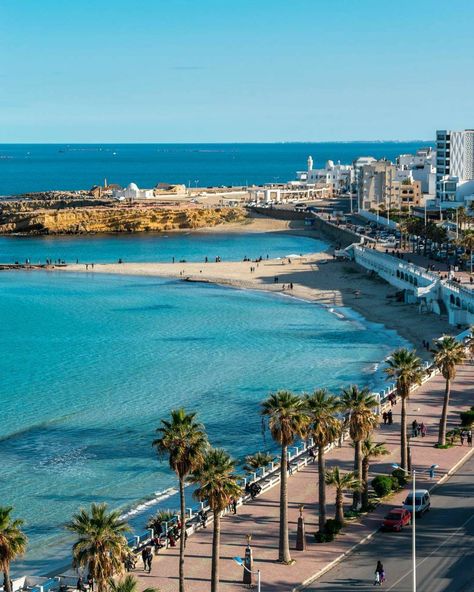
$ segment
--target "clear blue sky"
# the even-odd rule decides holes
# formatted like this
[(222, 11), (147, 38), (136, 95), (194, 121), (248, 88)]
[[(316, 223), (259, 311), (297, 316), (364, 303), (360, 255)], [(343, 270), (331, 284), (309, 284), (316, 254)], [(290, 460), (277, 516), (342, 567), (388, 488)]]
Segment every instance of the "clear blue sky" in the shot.
[(319, 141), (369, 139), (431, 139), (436, 128), (474, 128), (474, 0), (271, 0), (0, 0), (0, 142), (92, 142)]

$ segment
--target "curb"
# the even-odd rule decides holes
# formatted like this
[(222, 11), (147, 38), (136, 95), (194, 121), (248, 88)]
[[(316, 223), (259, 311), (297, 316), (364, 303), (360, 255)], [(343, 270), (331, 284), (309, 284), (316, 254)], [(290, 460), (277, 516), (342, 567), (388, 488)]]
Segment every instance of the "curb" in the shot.
[[(300, 592), (333, 568), (345, 558), (352, 553), (355, 549), (369, 540), (381, 529), (377, 528), (356, 543), (346, 551), (338, 556), (336, 558), (300, 584), (292, 589), (291, 592)], [(474, 453), (474, 448), (470, 449), (442, 478), (429, 489), (430, 493), (440, 486), (452, 476)]]
[(299, 592), (304, 589), (309, 585), (319, 578), (338, 564), (343, 559), (354, 551), (359, 545), (363, 544), (369, 540), (378, 532), (379, 532), (380, 528), (378, 527), (370, 533), (357, 542), (351, 547), (317, 572), (311, 576), (301, 584), (293, 588), (291, 592)]

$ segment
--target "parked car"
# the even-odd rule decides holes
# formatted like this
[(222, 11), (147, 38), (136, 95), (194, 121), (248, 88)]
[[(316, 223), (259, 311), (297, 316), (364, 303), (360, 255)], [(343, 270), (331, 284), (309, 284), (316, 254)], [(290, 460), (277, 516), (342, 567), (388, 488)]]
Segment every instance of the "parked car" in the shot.
[(405, 526), (411, 524), (411, 513), (405, 508), (401, 507), (392, 509), (385, 517), (382, 523), (382, 530), (393, 530), (398, 532)]
[[(416, 516), (422, 516), (425, 512), (430, 510), (431, 503), (430, 499), (430, 495), (428, 491), (424, 489), (415, 490), (415, 512)], [(407, 497), (403, 503), (403, 507), (410, 512), (414, 511), (413, 510), (413, 492), (410, 492)]]

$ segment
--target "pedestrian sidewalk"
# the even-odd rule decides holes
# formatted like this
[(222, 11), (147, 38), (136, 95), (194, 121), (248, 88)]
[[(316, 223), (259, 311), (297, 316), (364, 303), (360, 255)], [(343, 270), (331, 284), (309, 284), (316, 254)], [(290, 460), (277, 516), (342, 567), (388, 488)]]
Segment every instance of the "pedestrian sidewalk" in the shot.
[[(295, 563), (289, 566), (278, 564), (279, 485), (240, 507), (236, 516), (228, 515), (222, 519), (221, 552), (221, 592), (242, 592), (245, 588), (242, 582), (242, 569), (231, 559), (236, 556), (243, 556), (246, 544), (246, 535), (251, 534), (255, 568), (261, 571), (263, 592), (290, 591), (311, 578), (350, 550), (355, 544), (378, 528), (388, 508), (399, 505), (406, 495), (406, 490), (395, 494), (373, 512), (355, 523), (350, 523), (331, 544), (315, 544), (313, 535), (318, 530), (318, 485), (317, 464), (310, 464), (289, 478), (289, 515), (290, 545)], [(444, 379), (438, 374), (412, 394), (408, 404), (408, 423), (415, 419), (426, 424), (429, 432), (425, 438), (418, 437), (411, 440), (412, 464), (419, 472), (416, 479), (420, 487), (431, 487), (444, 476), (472, 449), (458, 445), (445, 450), (436, 449), (437, 431), (444, 393)], [(206, 530), (200, 530), (188, 539), (185, 562), (186, 592), (207, 592), (210, 588), (211, 553), (212, 549), (212, 523)], [(153, 586), (164, 592), (176, 592), (178, 588), (178, 566), (179, 550), (176, 546), (163, 552), (154, 560), (151, 574), (145, 573), (140, 565), (135, 571), (141, 589)], [(371, 479), (377, 474), (389, 474), (392, 470), (391, 463), (399, 462), (400, 402), (393, 409), (394, 425), (381, 425), (375, 433), (375, 440), (385, 442), (390, 453), (379, 462), (374, 461), (371, 467)], [(472, 390), (474, 382), (474, 364), (460, 367), (452, 387), (449, 421), (452, 425), (459, 423), (459, 411), (473, 404)], [(327, 467), (338, 465), (344, 470), (353, 470), (353, 449), (347, 441), (342, 447), (332, 449), (327, 455)], [(307, 547), (305, 552), (295, 550), (297, 521), (300, 505), (304, 506)], [(328, 517), (334, 516), (334, 490), (327, 488)], [(433, 464), (439, 464), (434, 480), (430, 480), (427, 470)], [(350, 497), (346, 495), (346, 503), (350, 504)]]

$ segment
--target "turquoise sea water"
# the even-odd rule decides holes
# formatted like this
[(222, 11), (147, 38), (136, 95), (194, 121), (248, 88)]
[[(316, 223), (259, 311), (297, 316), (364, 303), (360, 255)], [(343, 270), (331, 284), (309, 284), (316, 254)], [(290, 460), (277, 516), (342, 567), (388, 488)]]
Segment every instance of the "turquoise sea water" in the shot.
[(77, 259), (81, 262), (117, 262), (120, 257), (125, 262), (143, 262), (150, 261), (171, 262), (174, 256), (176, 261), (183, 259), (190, 261), (203, 261), (206, 256), (212, 261), (219, 255), (223, 261), (240, 260), (247, 256), (254, 259), (260, 257), (276, 257), (294, 254), (314, 252), (324, 249), (324, 242), (312, 238), (277, 233), (240, 233), (230, 234), (194, 233), (162, 234), (158, 233), (126, 235), (105, 235), (49, 237), (0, 237), (0, 263), (24, 262), (27, 258), (33, 263), (43, 262), (47, 259), (55, 260), (60, 259), (70, 263), (75, 263)]
[[(154, 278), (69, 274), (54, 272), (5, 272), (0, 274), (0, 403), (2, 411), (0, 426), (0, 499), (26, 520), (30, 544), (26, 557), (15, 566), (15, 573), (45, 573), (66, 562), (68, 541), (61, 527), (76, 509), (93, 501), (105, 501), (129, 514), (135, 530), (142, 532), (146, 513), (156, 509), (153, 500), (169, 493), (176, 484), (166, 465), (158, 463), (151, 446), (155, 428), (174, 406), (197, 410), (214, 445), (227, 447), (236, 458), (271, 445), (262, 441), (258, 404), (272, 391), (284, 387), (299, 392), (322, 386), (336, 390), (352, 382), (376, 387), (383, 379), (376, 367), (402, 340), (392, 331), (366, 322), (353, 313), (344, 318), (316, 305), (283, 296)], [(217, 237), (203, 236), (196, 242), (191, 238), (178, 237), (172, 251), (180, 250), (189, 260), (196, 254), (201, 239), (214, 241), (217, 253), (223, 253), (225, 240), (235, 241), (226, 255), (229, 259), (241, 259), (243, 245), (250, 249), (248, 240), (256, 240), (254, 256), (268, 250), (272, 255), (319, 250), (323, 244), (306, 238), (281, 235)], [(127, 239), (120, 249), (125, 260), (143, 256), (143, 246), (151, 237)], [(115, 238), (104, 237), (101, 244), (103, 260), (116, 260)], [(177, 507), (175, 498), (162, 500), (163, 507)], [(41, 239), (24, 244), (38, 250)], [(73, 239), (84, 249), (92, 248), (78, 239)], [(57, 249), (63, 239), (54, 239)]]

